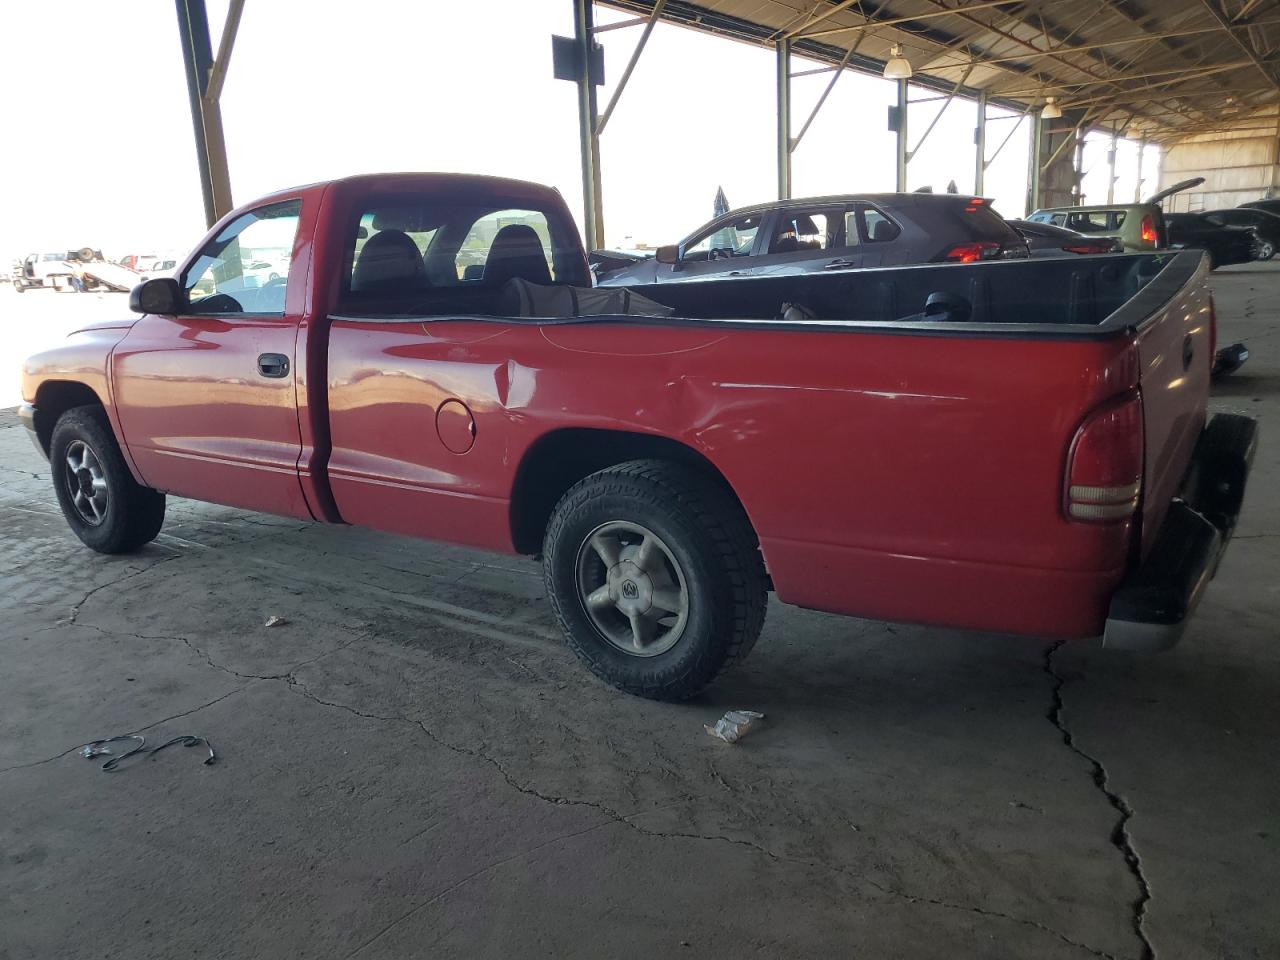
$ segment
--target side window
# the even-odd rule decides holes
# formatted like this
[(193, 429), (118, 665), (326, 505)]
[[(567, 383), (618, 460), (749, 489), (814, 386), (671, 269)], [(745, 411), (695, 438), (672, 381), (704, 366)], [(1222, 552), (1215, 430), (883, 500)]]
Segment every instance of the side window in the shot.
[(192, 313), (269, 315), (283, 316), (289, 259), (297, 233), (301, 201), (294, 200), (270, 205), (243, 215), (228, 225), (204, 247), (180, 280)]
[[(455, 256), (456, 277), (460, 280), (479, 280), (484, 278), (486, 265), (495, 252), (499, 258), (518, 257), (528, 261), (526, 268), (536, 275), (532, 282), (545, 284), (555, 282), (556, 274), (550, 228), (545, 215), (539, 211), (508, 209), (484, 214), (472, 224)], [(544, 271), (534, 261), (540, 257), (545, 263)]]
[(788, 211), (780, 214), (768, 248), (768, 254), (783, 254), (804, 251), (819, 251), (831, 247), (833, 239), (832, 234), (836, 219), (825, 212)]
[(1116, 210), (1090, 210), (1076, 214), (1070, 214), (1066, 220), (1066, 227), (1079, 233), (1101, 233), (1114, 229), (1124, 222), (1124, 214), (1120, 215), (1119, 221), (1116, 220)]
[(890, 242), (898, 238), (902, 232), (900, 226), (877, 209), (869, 207), (859, 209), (859, 214), (862, 218), (862, 234), (868, 243)]
[(1114, 218), (1112, 228), (1119, 228), (1124, 224), (1126, 217), (1126, 211), (1116, 211), (1113, 215)]
[(702, 261), (750, 255), (763, 217), (760, 213), (738, 219), (720, 227), (687, 244), (682, 257), (685, 261)]

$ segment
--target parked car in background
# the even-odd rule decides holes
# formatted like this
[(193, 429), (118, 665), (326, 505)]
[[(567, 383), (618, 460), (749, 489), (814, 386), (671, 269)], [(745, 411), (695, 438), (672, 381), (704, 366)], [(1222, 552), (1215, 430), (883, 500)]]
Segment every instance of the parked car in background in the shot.
[(1238, 208), (1249, 209), (1256, 209), (1275, 214), (1280, 215), (1280, 198), (1273, 198), (1271, 199), (1263, 199), (1240, 204)]
[(1119, 238), (1090, 236), (1052, 224), (1022, 220), (1008, 220), (1010, 224), (1026, 239), (1033, 257), (1053, 257), (1124, 252), (1123, 242)]
[(1173, 194), (1204, 183), (1203, 176), (1178, 182), (1153, 195), (1141, 203), (1124, 203), (1100, 205), (1052, 207), (1038, 209), (1027, 217), (1028, 222), (1049, 224), (1092, 236), (1117, 238), (1121, 240), (1126, 251), (1136, 251), (1160, 249), (1169, 245), (1161, 201)]
[(1209, 254), (1210, 269), (1237, 263), (1248, 262), (1256, 258), (1259, 246), (1259, 237), (1252, 228), (1228, 226), (1202, 213), (1172, 213), (1166, 215), (1169, 243), (1170, 247), (1181, 249), (1202, 249)]
[(1204, 215), (1213, 222), (1228, 226), (1253, 228), (1258, 237), (1257, 260), (1271, 260), (1280, 248), (1280, 214), (1268, 212), (1261, 208), (1252, 208), (1238, 207), (1211, 211)]
[(1026, 241), (995, 212), (988, 199), (946, 194), (893, 193), (838, 196), (780, 201), (735, 210), (709, 221), (678, 244), (659, 248), (654, 257), (599, 277), (601, 287), (694, 280), (715, 276), (763, 277), (935, 262), (965, 263), (1030, 256)]
[(74, 289), (73, 277), (74, 273), (68, 262), (69, 251), (61, 251), (30, 254), (21, 261), (12, 279), (13, 287), (16, 292), (37, 288)]
[(130, 254), (122, 257), (118, 261), (120, 265), (137, 272), (142, 272), (146, 265), (156, 259), (155, 255), (144, 255)]

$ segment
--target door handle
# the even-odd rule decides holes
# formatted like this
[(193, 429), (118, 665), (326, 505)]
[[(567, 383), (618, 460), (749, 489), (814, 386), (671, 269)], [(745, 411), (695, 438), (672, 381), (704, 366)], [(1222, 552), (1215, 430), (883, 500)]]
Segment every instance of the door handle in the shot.
[(824, 265), (823, 269), (838, 269), (852, 267), (854, 266), (853, 262), (846, 259), (836, 259)]
[(259, 356), (257, 362), (258, 374), (268, 378), (284, 378), (289, 374), (290, 365), (288, 357), (282, 354), (272, 353), (267, 353)]

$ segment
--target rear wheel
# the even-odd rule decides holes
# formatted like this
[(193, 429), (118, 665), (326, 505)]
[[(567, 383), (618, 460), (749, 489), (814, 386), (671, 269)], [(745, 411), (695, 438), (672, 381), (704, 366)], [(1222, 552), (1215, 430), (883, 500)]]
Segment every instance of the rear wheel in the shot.
[(767, 581), (756, 539), (740, 506), (726, 488), (705, 474), (680, 464), (651, 460), (630, 462), (595, 473), (568, 490), (555, 509), (544, 540), (544, 572), (550, 602), (572, 649), (596, 675), (626, 692), (655, 699), (683, 700), (697, 693), (728, 666), (748, 653), (762, 630), (767, 599)]
[(53, 431), (50, 451), (51, 469), (56, 494), (62, 511), (74, 533), (91, 549), (108, 554), (130, 552), (153, 540), (162, 527), (165, 510), (165, 495), (138, 484), (128, 470), (102, 407), (84, 406), (71, 409), (60, 417)]
[(1269, 240), (1264, 240), (1259, 243), (1257, 251), (1256, 259), (1262, 261), (1270, 260), (1275, 256), (1276, 248), (1275, 243)]

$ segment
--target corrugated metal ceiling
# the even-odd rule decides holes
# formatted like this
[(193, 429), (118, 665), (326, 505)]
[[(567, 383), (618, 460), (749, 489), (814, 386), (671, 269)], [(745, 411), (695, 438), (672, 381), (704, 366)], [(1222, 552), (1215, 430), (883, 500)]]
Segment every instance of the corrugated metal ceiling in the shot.
[[(913, 82), (947, 92), (958, 87), (969, 96), (981, 90), (1009, 106), (1040, 106), (1049, 95), (1090, 125), (1126, 126), (1125, 134), (1165, 141), (1216, 130), (1277, 127), (1273, 110), (1262, 110), (1280, 97), (1280, 0), (934, 0), (703, 0), (697, 3), (669, 0), (662, 13), (663, 19), (761, 45), (790, 37), (795, 54), (837, 64), (852, 50), (851, 67), (878, 73), (893, 44), (900, 44), (915, 71)], [(654, 0), (610, 0), (605, 5), (640, 13), (651, 11)]]

